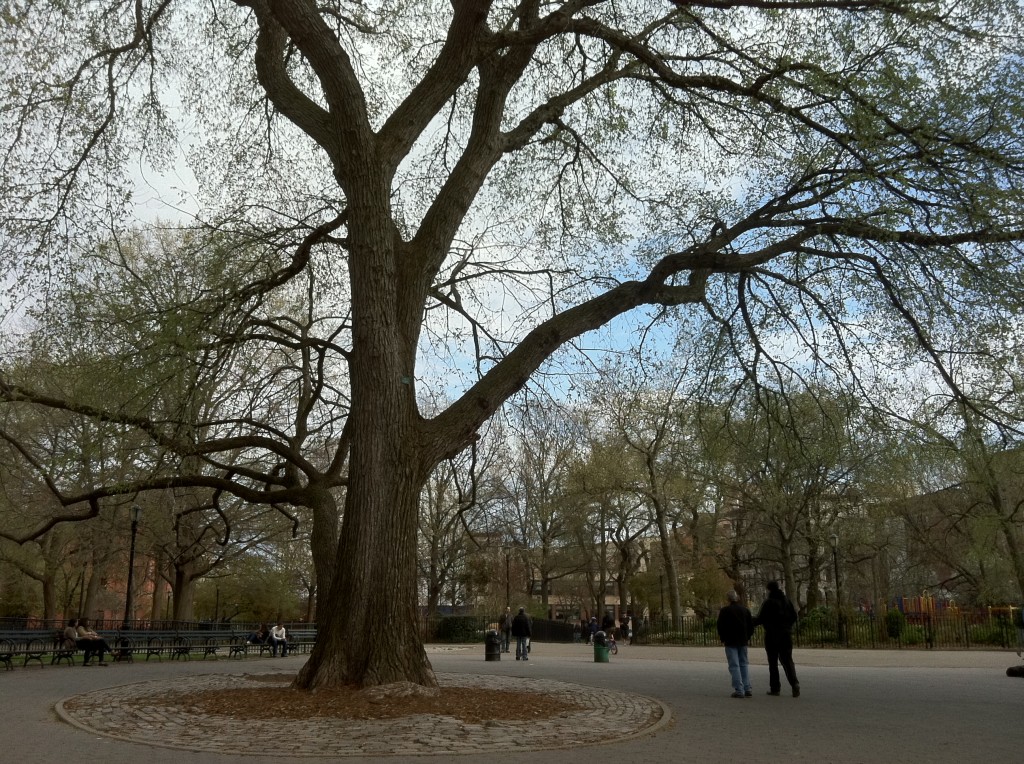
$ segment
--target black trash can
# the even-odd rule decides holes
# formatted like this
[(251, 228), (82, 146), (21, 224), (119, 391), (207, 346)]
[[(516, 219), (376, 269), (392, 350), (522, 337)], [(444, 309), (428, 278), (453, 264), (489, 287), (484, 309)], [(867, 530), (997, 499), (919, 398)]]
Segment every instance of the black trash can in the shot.
[(487, 631), (485, 635), (485, 661), (501, 661), (501, 638), (499, 632), (493, 629)]

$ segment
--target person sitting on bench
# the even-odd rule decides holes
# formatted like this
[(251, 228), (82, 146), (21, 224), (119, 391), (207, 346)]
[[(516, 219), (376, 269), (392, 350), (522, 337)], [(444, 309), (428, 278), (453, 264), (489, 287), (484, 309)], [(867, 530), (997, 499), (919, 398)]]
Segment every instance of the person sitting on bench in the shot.
[(247, 642), (251, 644), (260, 645), (266, 644), (269, 636), (268, 630), (266, 624), (261, 623), (256, 631), (250, 634), (247, 638)]
[(280, 621), (270, 631), (269, 642), (271, 646), (273, 658), (277, 656), (278, 645), (280, 647), (282, 657), (287, 657), (287, 636), (285, 628)]
[(83, 645), (79, 644), (77, 629), (78, 619), (69, 619), (62, 635), (62, 648), (70, 650), (76, 650)]
[(89, 628), (89, 618), (81, 618), (78, 623), (77, 632), (77, 644), (85, 650), (83, 664), (83, 666), (91, 666), (90, 660), (95, 653), (98, 658), (98, 665), (103, 666), (107, 666), (103, 659), (104, 653), (112, 651), (104, 639), (97, 633)]

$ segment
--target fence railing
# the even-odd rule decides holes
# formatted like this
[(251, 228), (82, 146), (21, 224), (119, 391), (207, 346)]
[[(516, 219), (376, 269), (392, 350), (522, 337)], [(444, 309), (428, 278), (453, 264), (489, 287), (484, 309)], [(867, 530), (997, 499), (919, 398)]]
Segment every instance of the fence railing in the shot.
[[(482, 641), (487, 630), (497, 627), (497, 617), (462, 615), (421, 617), (419, 625), (421, 637), (426, 643), (469, 643)], [(562, 642), (571, 643), (573, 639), (573, 624), (562, 621), (541, 619), (531, 619), (531, 638), (541, 642)]]
[[(1003, 613), (987, 615), (976, 613), (901, 613), (891, 610), (878, 616), (866, 613), (841, 613), (814, 611), (801, 617), (793, 631), (794, 646), (806, 648), (819, 647), (869, 649), (1015, 649), (1024, 637), (1012, 618)], [(714, 617), (684, 616), (677, 628), (669, 620), (640, 623), (634, 626), (634, 644), (704, 646), (720, 646)], [(428, 643), (481, 643), (487, 630), (496, 626), (496, 618), (487, 616), (452, 615), (448, 616), (421, 616), (418, 623), (421, 639)], [(239, 634), (248, 634), (260, 624), (236, 622), (228, 624), (206, 622), (134, 621), (129, 624), (131, 631), (159, 631), (198, 632), (229, 629)], [(532, 619), (533, 639), (543, 642), (573, 642), (573, 624), (558, 620)], [(21, 618), (0, 618), (0, 631), (26, 631), (53, 632), (64, 628), (66, 622)], [(120, 620), (91, 622), (92, 629), (106, 633), (117, 633), (123, 625)], [(315, 623), (287, 622), (285, 629), (316, 629)], [(757, 629), (751, 642), (756, 646), (763, 646), (763, 630)]]
[[(249, 634), (262, 624), (254, 622), (170, 621), (133, 620), (125, 624), (122, 619), (90, 619), (90, 628), (98, 632), (105, 633), (124, 631), (173, 631), (178, 632), (231, 631), (241, 634)], [(47, 620), (36, 618), (8, 618), (0, 618), (0, 631), (45, 631), (64, 630), (67, 620)], [(297, 622), (284, 622), (285, 630), (298, 629), (304, 630), (317, 628), (315, 623)]]
[[(423, 642), (462, 643), (482, 642), (486, 631), (496, 625), (494, 617), (480, 616), (453, 615), (449, 616), (420, 616), (418, 627)], [(129, 622), (127, 631), (172, 631), (180, 633), (229, 630), (240, 635), (248, 635), (261, 624), (235, 621), (230, 623), (202, 621), (139, 621)], [(51, 633), (63, 629), (67, 622), (63, 620), (46, 620), (34, 618), (0, 618), (0, 632), (25, 631), (34, 631)], [(532, 619), (533, 638), (545, 642), (573, 642), (572, 625), (561, 621)], [(113, 634), (122, 631), (123, 620), (90, 620), (90, 627), (100, 633)], [(284, 622), (287, 631), (316, 629), (316, 623)]]
[[(869, 649), (923, 649), (1016, 648), (1024, 636), (1011, 619), (1002, 614), (986, 618), (973, 613), (901, 613), (893, 610), (878, 616), (866, 613), (834, 613), (815, 611), (800, 619), (793, 630), (794, 646), (807, 648), (818, 647)], [(715, 618), (684, 616), (678, 629), (669, 620), (643, 624), (635, 630), (634, 644), (705, 646), (720, 646)], [(757, 629), (751, 643), (757, 646), (763, 646), (763, 630)]]

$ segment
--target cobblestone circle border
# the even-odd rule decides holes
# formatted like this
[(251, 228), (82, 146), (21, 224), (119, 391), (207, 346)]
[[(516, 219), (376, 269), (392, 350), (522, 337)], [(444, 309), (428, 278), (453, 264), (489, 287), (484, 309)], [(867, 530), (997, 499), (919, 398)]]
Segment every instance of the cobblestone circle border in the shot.
[(435, 714), (376, 720), (315, 719), (289, 720), (284, 735), (281, 726), (261, 720), (242, 720), (202, 714), (188, 708), (145, 703), (147, 698), (166, 694), (242, 687), (267, 674), (225, 675), (218, 674), (136, 683), (107, 688), (64, 699), (55, 706), (61, 719), (87, 732), (134, 743), (200, 752), (301, 757), (320, 757), (475, 754), (504, 749), (510, 751), (546, 750), (617, 742), (655, 732), (671, 720), (670, 710), (657, 700), (635, 694), (544, 679), (462, 674), (437, 674), (439, 685), (514, 690), (549, 694), (568, 700), (584, 709), (543, 720), (497, 720), (475, 725)]

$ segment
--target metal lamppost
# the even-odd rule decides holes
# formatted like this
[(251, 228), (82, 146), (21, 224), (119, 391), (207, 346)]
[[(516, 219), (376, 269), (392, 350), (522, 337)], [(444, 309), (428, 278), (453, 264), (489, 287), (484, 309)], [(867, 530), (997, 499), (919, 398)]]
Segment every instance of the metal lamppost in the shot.
[(122, 629), (126, 630), (130, 628), (130, 622), (132, 618), (132, 609), (134, 565), (137, 532), (139, 515), (141, 511), (141, 507), (134, 503), (131, 508), (131, 538), (127, 579), (126, 602), (124, 616), (122, 624)]
[(837, 638), (840, 643), (845, 642), (844, 618), (841, 601), (842, 597), (841, 583), (838, 559), (838, 550), (839, 538), (837, 534), (833, 533), (830, 538), (833, 559), (834, 575), (836, 590), (837, 628)]

